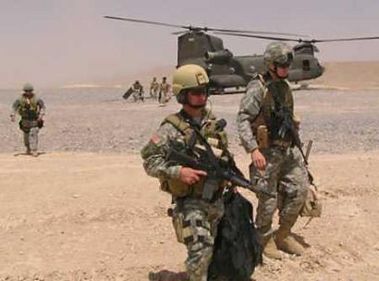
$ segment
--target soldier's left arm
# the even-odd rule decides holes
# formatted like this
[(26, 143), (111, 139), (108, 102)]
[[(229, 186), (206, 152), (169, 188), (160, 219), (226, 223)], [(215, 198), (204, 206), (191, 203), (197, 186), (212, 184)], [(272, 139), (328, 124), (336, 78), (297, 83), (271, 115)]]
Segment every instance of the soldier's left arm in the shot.
[(37, 103), (37, 104), (39, 108), (39, 118), (41, 118), (42, 119), (46, 113), (46, 107), (44, 101), (42, 99), (38, 98)]

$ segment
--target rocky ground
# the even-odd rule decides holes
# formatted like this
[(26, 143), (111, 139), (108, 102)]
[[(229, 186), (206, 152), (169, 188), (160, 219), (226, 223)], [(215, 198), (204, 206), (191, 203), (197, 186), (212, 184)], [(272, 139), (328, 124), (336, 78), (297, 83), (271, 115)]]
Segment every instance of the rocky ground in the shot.
[[(170, 203), (170, 197), (159, 191), (156, 180), (145, 176), (138, 152), (164, 117), (179, 108), (173, 100), (167, 107), (159, 107), (152, 99), (138, 105), (121, 99), (122, 89), (67, 89), (41, 92), (48, 108), (45, 127), (40, 133), (40, 147), (43, 153), (37, 159), (23, 155), (20, 131), (9, 120), (9, 106), (18, 93), (11, 91), (0, 91), (0, 161), (1, 165), (0, 176), (0, 280), (117, 280), (138, 281), (147, 280), (148, 271), (168, 270), (176, 272), (182, 270), (185, 253), (184, 247), (176, 242), (166, 210)], [(315, 220), (305, 228), (306, 219), (301, 219), (294, 230), (308, 247), (303, 257), (286, 256), (282, 261), (265, 261), (264, 266), (258, 268), (253, 277), (257, 280), (355, 280), (379, 280), (379, 225), (379, 208), (375, 201), (379, 194), (379, 114), (379, 92), (374, 90), (334, 91), (320, 90), (316, 91), (299, 91), (295, 93), (297, 112), (302, 117), (302, 135), (304, 142), (313, 138), (314, 144), (310, 164), (316, 176), (324, 206), (323, 217)], [(249, 159), (238, 144), (235, 121), (240, 95), (211, 97), (212, 107), (216, 114), (227, 119), (231, 145), (240, 167), (246, 172)], [(254, 195), (243, 192), (256, 206)]]
[[(41, 148), (46, 151), (76, 151), (99, 152), (138, 152), (166, 115), (178, 109), (178, 104), (172, 100), (166, 107), (158, 107), (156, 102), (149, 99), (144, 103), (135, 104), (131, 101), (124, 101), (120, 98), (123, 90), (117, 89), (66, 89), (40, 93), (47, 105), (46, 127), (41, 132)], [(302, 133), (304, 141), (314, 139), (314, 153), (341, 153), (361, 151), (369, 151), (379, 147), (379, 96), (377, 90), (365, 91), (344, 91), (312, 90), (312, 91), (295, 91), (297, 111), (302, 120)], [(0, 144), (0, 152), (15, 152), (23, 149), (20, 139), (20, 133), (16, 124), (12, 125), (9, 121), (10, 104), (17, 97), (17, 93), (13, 91), (0, 91), (0, 129), (3, 140)], [(212, 96), (210, 100), (214, 112), (228, 121), (227, 130), (230, 135), (230, 140), (235, 152), (239, 154), (241, 150), (238, 146), (239, 141), (237, 135), (235, 120), (241, 95)]]

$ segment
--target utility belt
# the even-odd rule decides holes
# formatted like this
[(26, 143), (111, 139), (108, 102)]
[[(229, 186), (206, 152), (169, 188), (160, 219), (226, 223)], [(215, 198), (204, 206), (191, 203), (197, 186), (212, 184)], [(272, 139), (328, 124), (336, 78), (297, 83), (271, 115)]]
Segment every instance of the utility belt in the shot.
[(288, 148), (293, 146), (293, 141), (291, 140), (277, 139), (271, 140), (270, 135), (266, 125), (261, 125), (257, 128), (255, 136), (258, 144), (259, 149), (266, 149), (272, 147), (277, 147), (284, 150), (288, 149)]
[(21, 119), (19, 123), (19, 128), (25, 132), (29, 132), (31, 128), (38, 127), (39, 127), (39, 123), (38, 120), (31, 120), (25, 119)]
[(285, 150), (289, 148), (289, 147), (293, 147), (293, 143), (292, 141), (280, 140), (275, 140), (271, 142), (271, 146), (274, 147), (279, 147), (281, 149)]

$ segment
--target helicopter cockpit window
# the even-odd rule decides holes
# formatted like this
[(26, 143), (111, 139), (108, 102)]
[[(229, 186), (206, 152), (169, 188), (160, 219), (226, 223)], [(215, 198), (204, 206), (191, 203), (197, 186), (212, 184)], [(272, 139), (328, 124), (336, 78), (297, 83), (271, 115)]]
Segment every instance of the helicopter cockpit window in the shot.
[(301, 63), (303, 63), (302, 67), (304, 71), (310, 71), (310, 61), (308, 60), (303, 60), (303, 62)]

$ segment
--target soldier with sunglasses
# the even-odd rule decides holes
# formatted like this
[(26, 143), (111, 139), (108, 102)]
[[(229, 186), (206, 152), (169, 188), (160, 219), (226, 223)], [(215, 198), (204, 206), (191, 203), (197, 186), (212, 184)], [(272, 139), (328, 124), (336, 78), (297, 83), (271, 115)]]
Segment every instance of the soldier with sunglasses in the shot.
[[(184, 280), (196, 281), (208, 281), (208, 268), (212, 258), (215, 239), (217, 231), (217, 226), (224, 213), (224, 205), (222, 194), (225, 187), (225, 181), (221, 180), (207, 181), (207, 187), (214, 191), (209, 200), (204, 199), (203, 194), (206, 184), (207, 172), (180, 165), (168, 159), (168, 149), (173, 145), (171, 139), (189, 146), (194, 141), (192, 137), (197, 129), (210, 144), (214, 150), (219, 152), (220, 162), (222, 157), (227, 157), (227, 139), (225, 131), (217, 126), (217, 120), (210, 110), (206, 109), (209, 79), (205, 70), (201, 66), (188, 64), (180, 67), (173, 73), (173, 92), (177, 100), (182, 106), (180, 111), (170, 115), (165, 118), (146, 146), (142, 149), (141, 154), (144, 161), (144, 168), (149, 175), (159, 179), (161, 189), (171, 194), (173, 205), (171, 216), (178, 242), (182, 243), (187, 247), (188, 256), (185, 262), (187, 273)], [(155, 274), (150, 274), (150, 280), (159, 280)], [(196, 140), (195, 146), (201, 144)]]
[[(294, 115), (294, 103), (292, 91), (287, 79), (289, 68), (293, 60), (293, 52), (291, 47), (285, 43), (279, 42), (273, 42), (268, 45), (264, 53), (265, 73), (259, 75), (248, 84), (246, 95), (242, 98), (237, 118), (238, 131), (243, 147), (251, 157), (250, 174), (252, 182), (268, 192), (277, 195), (271, 198), (265, 194), (258, 194), (258, 204), (256, 222), (265, 256), (274, 259), (281, 259), (282, 255), (280, 250), (290, 254), (301, 255), (305, 249), (291, 234), (291, 230), (297, 219), (306, 198), (309, 183), (306, 169), (300, 151), (295, 147), (293, 137), (286, 127), (288, 122), (298, 130), (299, 124)], [(279, 229), (275, 232), (272, 228), (273, 216), (277, 208), (279, 211)]]

